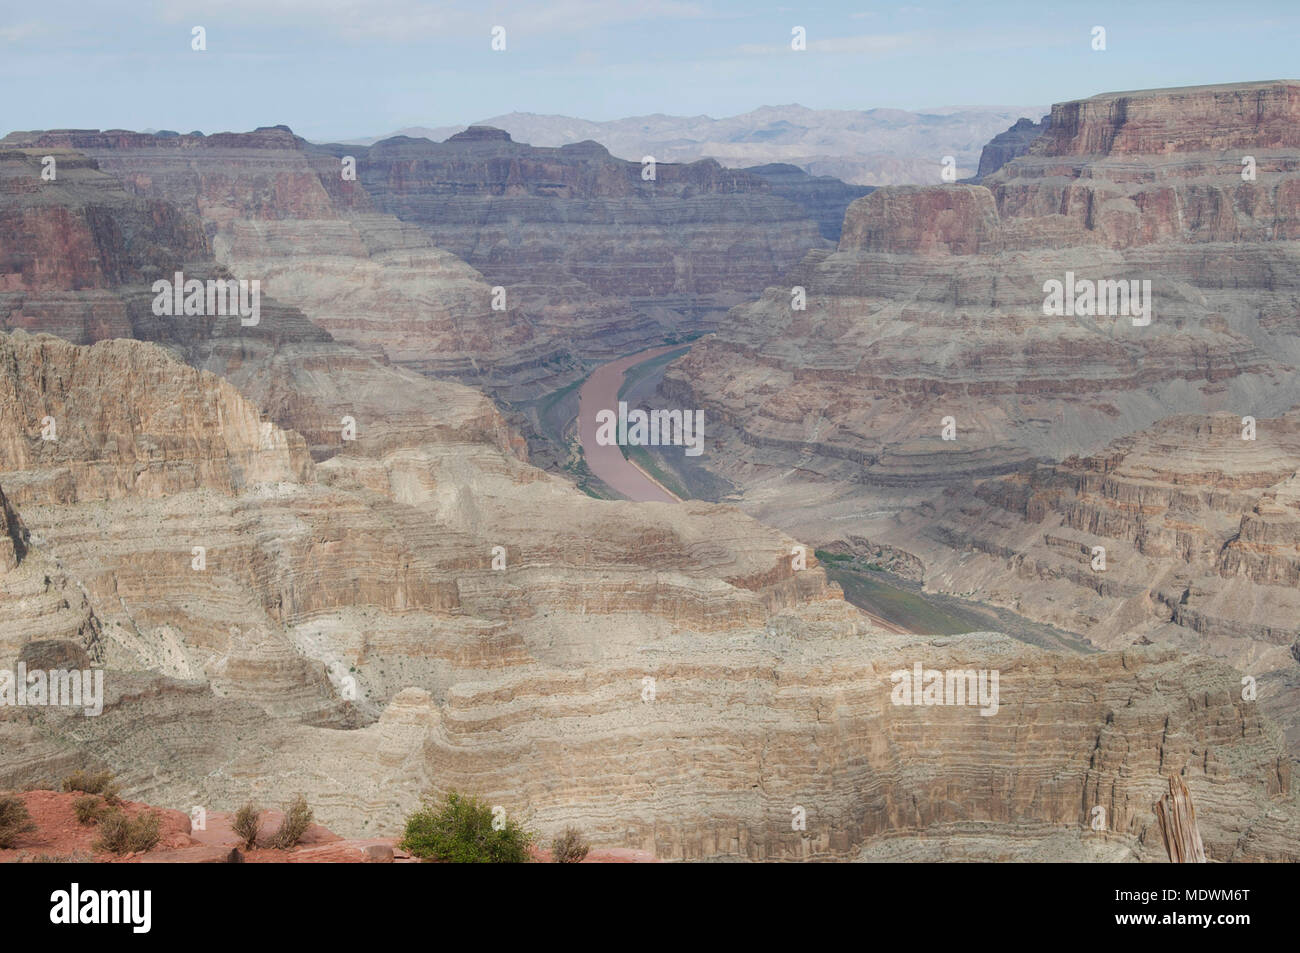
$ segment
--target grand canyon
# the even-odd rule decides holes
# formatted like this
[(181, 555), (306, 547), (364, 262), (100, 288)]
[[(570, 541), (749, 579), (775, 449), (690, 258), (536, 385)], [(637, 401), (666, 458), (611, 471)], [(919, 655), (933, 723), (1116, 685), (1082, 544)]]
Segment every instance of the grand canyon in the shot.
[[(37, 822), (0, 847), (2, 859), (342, 861), (412, 859), (412, 812), (460, 792), (529, 827), (537, 860), (565, 830), (579, 829), (594, 861), (1300, 861), (1300, 361), (1300, 79), (1093, 92), (1047, 106), (829, 110), (765, 106), (722, 120), (665, 115), (595, 122), (525, 112), (362, 137), (302, 135), (286, 122), (225, 131), (58, 127), (6, 130), (0, 141), (0, 665), (0, 782)], [(131, 813), (160, 811), (162, 838), (125, 856), (98, 846), (72, 816), (75, 772), (111, 773)], [(280, 806), (298, 794), (310, 804), (316, 826), (291, 852), (240, 844), (229, 828), (242, 805)], [(61, 705), (54, 675), (71, 671), (103, 694)]]

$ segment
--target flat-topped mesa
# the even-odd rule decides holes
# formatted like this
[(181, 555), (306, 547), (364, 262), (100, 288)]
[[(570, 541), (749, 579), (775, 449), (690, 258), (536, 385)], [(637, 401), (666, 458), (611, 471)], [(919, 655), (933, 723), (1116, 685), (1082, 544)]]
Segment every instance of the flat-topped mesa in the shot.
[(1123, 155), (1168, 155), (1201, 152), (1238, 150), (1246, 152), (1300, 148), (1300, 80), (1271, 81), (1105, 93), (1085, 99), (1053, 105), (1048, 130), (1030, 147), (1030, 154), (1042, 156)]
[[(387, 209), (406, 219), (401, 202), (439, 195), (523, 198), (529, 196), (557, 199), (601, 198), (639, 198), (646, 201), (666, 192), (683, 199), (714, 193), (771, 195), (771, 187), (763, 177), (744, 170), (725, 168), (711, 158), (685, 163), (654, 162), (653, 177), (648, 179), (650, 164), (617, 158), (598, 142), (588, 141), (556, 147), (539, 147), (513, 141), (507, 132), (493, 127), (474, 126), (439, 143), (427, 139), (402, 136), (381, 141), (365, 150), (363, 181)], [(600, 210), (579, 208), (572, 210), (573, 221), (604, 220)], [(319, 148), (335, 152), (360, 148), (331, 145)]]
[(452, 135), (446, 142), (511, 142), (512, 138), (509, 133), (504, 130), (489, 126), (477, 126), (471, 126), (462, 132)]
[(1010, 248), (1081, 245), (1127, 248), (1164, 242), (1201, 243), (1295, 240), (1300, 237), (1300, 80), (1105, 94), (1054, 106), (1048, 129), (1031, 144), (1028, 151), (981, 181), (994, 192)]
[(994, 254), (1001, 249), (1000, 220), (992, 193), (985, 187), (973, 185), (949, 185), (945, 186), (885, 186), (853, 202), (846, 213), (838, 250), (933, 256)]
[(95, 158), (96, 167), (120, 179), (129, 191), (145, 196), (165, 199), (219, 226), (236, 216), (261, 220), (306, 219), (337, 219), (347, 212), (373, 212), (364, 188), (340, 175), (340, 161), (306, 151), (309, 144), (285, 126), (272, 126), (241, 133), (185, 134), (140, 133), (121, 130), (55, 130), (12, 133), (0, 141), (0, 150), (9, 144), (29, 150), (52, 149), (75, 150)]
[(61, 129), (18, 131), (10, 133), (0, 140), (0, 146), (58, 147), (82, 151), (105, 149), (153, 147), (181, 150), (228, 148), (302, 149), (307, 142), (296, 135), (286, 124), (259, 128), (249, 132), (227, 132), (205, 135), (199, 132), (184, 134), (135, 132), (130, 130)]

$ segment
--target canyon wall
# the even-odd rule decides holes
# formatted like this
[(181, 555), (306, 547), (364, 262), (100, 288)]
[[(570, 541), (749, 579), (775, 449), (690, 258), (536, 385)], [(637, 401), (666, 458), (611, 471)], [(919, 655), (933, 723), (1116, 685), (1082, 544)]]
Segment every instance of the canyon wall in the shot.
[(797, 171), (773, 185), (768, 176), (721, 168), (714, 162), (657, 165), (654, 180), (643, 180), (641, 164), (615, 159), (593, 142), (545, 150), (514, 142), (500, 130), (474, 128), (443, 143), (396, 139), (368, 147), (312, 147), (283, 126), (248, 133), (182, 136), (72, 130), (10, 134), (3, 142), (30, 151), (77, 150), (140, 197), (166, 201), (199, 217), (215, 259), (238, 277), (259, 279), (268, 294), (303, 311), (316, 326), (367, 353), (429, 375), (455, 377), (515, 399), (531, 398), (575, 380), (589, 361), (619, 354), (652, 341), (706, 331), (727, 308), (757, 293), (837, 228), (844, 206), (861, 191)]
[[(27, 652), (40, 594), (19, 585), (52, 566), (76, 581), (98, 621), (106, 676), (103, 714), (91, 717), (63, 708), (0, 709), (0, 775), (10, 785), (39, 781), (86, 761), (115, 769), (132, 797), (172, 806), (228, 809), (251, 797), (269, 804), (302, 790), (331, 827), (356, 836), (393, 832), (422, 791), (472, 790), (548, 833), (577, 822), (599, 846), (644, 848), (665, 859), (892, 859), (911, 857), (1161, 860), (1153, 806), (1170, 772), (1184, 776), (1196, 799), (1207, 851), (1216, 860), (1295, 859), (1300, 827), (1283, 739), (1221, 664), (1154, 647), (1088, 656), (1044, 652), (992, 633), (942, 639), (882, 632), (842, 600), (815, 563), (799, 572), (790, 561), (792, 541), (723, 506), (596, 503), (489, 444), (432, 444), (374, 456), (342, 454), (312, 466), (297, 435), (273, 429), (264, 472), (243, 474), (235, 463), (267, 444), (241, 396), (147, 342), (111, 341), (87, 347), (18, 332), (4, 336), (4, 413), (21, 417), (24, 470), (0, 469), (0, 478), (25, 488), (20, 516), (30, 538), (23, 559), (0, 578), (0, 644), (11, 659)], [(71, 434), (99, 426), (99, 446), (147, 448), (186, 434), (223, 432), (223, 441), (181, 439), (157, 468), (193, 478), (137, 480), (108, 488), (69, 463), (87, 456), (87, 442), (44, 447), (34, 416), (53, 408)], [(895, 705), (892, 672), (923, 668), (998, 671), (996, 708)], [(103, 414), (76, 382), (93, 366), (105, 395), (122, 393), (139, 418)], [(1106, 831), (1090, 830), (1095, 806), (1106, 810)], [(70, 652), (97, 645), (69, 630)], [(14, 374), (40, 358), (44, 376)], [(205, 566), (194, 567), (194, 545), (205, 547)]]
[[(115, 176), (67, 150), (56, 181), (40, 180), (43, 143), (0, 154), (0, 215), (29, 229), (1, 258), (0, 505), (0, 649), (5, 659), (84, 657), (106, 670), (103, 714), (56, 707), (0, 707), (0, 782), (48, 783), (84, 763), (115, 769), (129, 796), (172, 807), (230, 809), (251, 797), (272, 804), (302, 790), (329, 826), (348, 834), (392, 833), (423, 791), (469, 790), (522, 815), (547, 835), (576, 822), (601, 846), (647, 847), (666, 859), (845, 859), (938, 853), (955, 858), (1162, 859), (1150, 806), (1177, 772), (1194, 792), (1208, 853), (1217, 860), (1296, 859), (1300, 832), (1284, 739), (1223, 664), (1153, 646), (1085, 656), (1043, 652), (994, 633), (951, 639), (887, 634), (845, 602), (812, 556), (798, 569), (795, 539), (724, 505), (597, 502), (523, 461), (519, 442), (487, 399), (464, 386), (418, 375), (344, 342), (268, 291), (256, 326), (230, 315), (156, 316), (149, 283), (180, 267), (198, 278), (232, 273), (212, 251), (241, 228), (252, 238), (285, 207), (324, 223), (337, 202), (322, 178), (291, 164), (282, 177), (255, 163), (241, 139), (226, 179), (160, 158), (156, 187), (138, 155)], [(998, 709), (893, 705), (891, 673), (913, 666), (1001, 672)], [(356, 300), (358, 317), (379, 327), (384, 299)], [(1095, 805), (1112, 818), (1104, 833), (1087, 826)], [(205, 215), (188, 203), (202, 193), (221, 197)], [(441, 277), (454, 289), (467, 273), (451, 262)], [(340, 416), (355, 416), (356, 440), (348, 440)]]
[[(667, 370), (661, 401), (702, 407), (715, 424), (708, 461), (743, 490), (745, 509), (822, 544), (861, 538), (920, 556), (927, 588), (1001, 604), (1117, 648), (1140, 639), (1216, 655), (1266, 679), (1273, 707), (1294, 741), (1300, 675), (1292, 652), (1296, 540), (1287, 528), (1295, 512), (1290, 488), (1300, 457), (1292, 436), (1300, 346), (1300, 82), (1282, 81), (1107, 94), (1054, 106), (1046, 130), (980, 184), (881, 188), (850, 205), (836, 251), (810, 253), (788, 280), (807, 289), (807, 311), (792, 311), (790, 286), (770, 287), (758, 302), (735, 309), (717, 332)], [(1071, 295), (1069, 310), (1052, 308), (1050, 281), (1082, 288), (1083, 281), (1149, 282), (1149, 311), (1095, 308)], [(1108, 550), (1106, 572), (1090, 569), (1094, 545)], [(1258, 437), (1242, 440), (1246, 417), (1258, 422)]]
[(584, 358), (614, 356), (660, 338), (706, 331), (726, 309), (758, 292), (811, 249), (826, 244), (809, 210), (777, 194), (765, 178), (706, 161), (648, 166), (615, 158), (594, 141), (547, 149), (514, 142), (505, 131), (473, 127), (442, 142), (397, 137), (366, 148), (328, 146), (333, 153), (356, 152), (359, 179), (379, 209), (422, 228), (435, 243), (477, 268), (492, 285), (506, 288), (506, 303), (521, 307), (537, 324), (565, 341), (571, 353)]

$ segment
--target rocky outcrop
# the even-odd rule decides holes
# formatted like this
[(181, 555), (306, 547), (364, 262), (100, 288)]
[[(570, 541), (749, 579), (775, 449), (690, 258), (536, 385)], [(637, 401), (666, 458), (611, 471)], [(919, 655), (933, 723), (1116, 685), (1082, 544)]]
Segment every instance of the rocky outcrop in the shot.
[(1054, 105), (1047, 134), (1042, 143), (1031, 151), (1044, 156), (1154, 155), (1189, 154), (1248, 149), (1271, 150), (1300, 148), (1300, 136), (1295, 121), (1300, 111), (1300, 85), (1294, 81), (1275, 81), (1098, 94), (1088, 99)]
[(995, 136), (984, 146), (980, 156), (978, 170), (973, 181), (977, 183), (998, 170), (1012, 160), (1028, 152), (1031, 145), (1044, 131), (1050, 123), (1050, 115), (1037, 122), (1025, 117), (1020, 118), (1011, 127)]
[[(254, 482), (304, 480), (312, 465), (301, 436), (275, 427), (228, 382), (209, 373), (186, 368), (178, 372), (177, 361), (163, 349), (114, 339), (85, 349), (57, 338), (18, 333), (0, 338), (0, 416), (0, 465), (9, 501), (18, 507), (115, 499), (129, 496), (160, 497), (202, 488), (228, 492)], [(106, 389), (104, 375), (106, 367), (116, 368), (116, 387)], [(80, 409), (84, 404), (95, 408), (95, 417), (87, 418)], [(114, 439), (105, 443), (104, 433), (113, 433)]]

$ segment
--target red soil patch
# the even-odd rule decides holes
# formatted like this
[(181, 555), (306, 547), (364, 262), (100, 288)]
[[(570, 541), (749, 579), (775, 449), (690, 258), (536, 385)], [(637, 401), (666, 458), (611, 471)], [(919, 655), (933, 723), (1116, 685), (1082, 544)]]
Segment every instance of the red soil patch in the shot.
[[(298, 847), (288, 851), (260, 848), (244, 851), (232, 829), (233, 812), (207, 812), (202, 830), (192, 829), (191, 818), (181, 811), (154, 808), (139, 802), (123, 801), (120, 806), (130, 818), (154, 809), (160, 816), (161, 838), (156, 848), (143, 854), (118, 855), (92, 849), (100, 834), (96, 825), (81, 825), (76, 818), (72, 803), (82, 794), (40, 790), (19, 792), (37, 829), (18, 836), (15, 848), (0, 850), (0, 863), (43, 858), (62, 858), (103, 863), (184, 863), (221, 862), (237, 847), (244, 863), (413, 863), (420, 862), (396, 847), (396, 838), (343, 839), (317, 823), (307, 829)], [(590, 851), (583, 863), (636, 863), (657, 862), (648, 851), (611, 849)], [(262, 813), (260, 828), (263, 837), (271, 836), (284, 818), (281, 811), (267, 810)], [(535, 862), (550, 862), (550, 851), (535, 848), (532, 853)]]
[[(92, 846), (99, 836), (97, 825), (82, 825), (77, 821), (73, 808), (74, 801), (83, 795), (78, 792), (37, 791), (19, 792), (36, 826), (36, 830), (19, 835), (13, 848), (0, 851), (0, 862), (34, 858), (44, 855), (52, 857), (76, 857), (97, 862), (125, 862), (137, 859), (136, 855), (115, 855), (109, 852), (95, 851)], [(190, 847), (193, 842), (189, 836), (190, 821), (187, 815), (176, 810), (156, 809), (138, 802), (123, 801), (119, 806), (130, 818), (154, 809), (161, 816), (161, 838), (155, 851)]]

